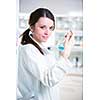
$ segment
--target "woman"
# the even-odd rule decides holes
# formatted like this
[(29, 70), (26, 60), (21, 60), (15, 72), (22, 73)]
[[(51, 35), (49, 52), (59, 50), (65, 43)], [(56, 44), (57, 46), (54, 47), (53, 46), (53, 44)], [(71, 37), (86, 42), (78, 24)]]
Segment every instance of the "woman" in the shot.
[(55, 28), (55, 20), (53, 15), (48, 9), (44, 8), (39, 8), (32, 12), (29, 19), (29, 29), (26, 30), (21, 36), (22, 36), (21, 45), (19, 45), (18, 52), (18, 79), (17, 90), (18, 88), (17, 95), (17, 100), (57, 100), (59, 99), (57, 95), (58, 90), (57, 89), (57, 83), (59, 83), (63, 78), (65, 74), (66, 73), (67, 73), (70, 68), (70, 64), (68, 59), (67, 59), (70, 53), (69, 46), (70, 48), (70, 43), (72, 40), (72, 32), (68, 32), (70, 33), (65, 37), (64, 48), (65, 48), (63, 52), (60, 53), (60, 55), (59, 60), (56, 60), (41, 43), (46, 42), (52, 33), (52, 32)]

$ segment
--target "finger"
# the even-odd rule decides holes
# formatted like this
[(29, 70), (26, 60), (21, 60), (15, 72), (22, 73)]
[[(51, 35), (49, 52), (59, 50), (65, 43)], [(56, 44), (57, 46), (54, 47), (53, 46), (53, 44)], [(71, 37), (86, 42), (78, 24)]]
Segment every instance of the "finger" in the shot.
[(73, 33), (70, 29), (70, 33), (69, 40), (72, 38), (73, 34)]
[(65, 37), (69, 42), (71, 38), (72, 38), (73, 34), (73, 32), (71, 30), (66, 34), (68, 35), (65, 35)]

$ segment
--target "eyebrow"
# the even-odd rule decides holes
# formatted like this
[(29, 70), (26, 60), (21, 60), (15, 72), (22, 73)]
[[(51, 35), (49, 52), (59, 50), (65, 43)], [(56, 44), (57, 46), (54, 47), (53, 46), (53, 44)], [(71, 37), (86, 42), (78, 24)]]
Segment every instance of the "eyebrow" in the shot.
[[(42, 26), (46, 26), (47, 28), (47, 25), (40, 25), (40, 28)], [(54, 27), (54, 25), (50, 26), (48, 27)]]

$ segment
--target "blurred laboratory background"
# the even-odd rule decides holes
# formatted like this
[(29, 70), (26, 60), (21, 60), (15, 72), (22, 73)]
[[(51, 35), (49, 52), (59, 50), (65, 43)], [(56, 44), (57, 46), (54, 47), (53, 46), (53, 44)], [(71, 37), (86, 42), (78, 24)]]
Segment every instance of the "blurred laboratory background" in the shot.
[(16, 13), (17, 11), (16, 18), (16, 24), (17, 22), (16, 29), (16, 46), (20, 45), (19, 44), (19, 35), (23, 32), (29, 27), (28, 24), (28, 18), (31, 12), (35, 10), (36, 8), (40, 7), (44, 7), (48, 8), (52, 11), (55, 16), (56, 22), (56, 28), (54, 32), (46, 44), (49, 49), (52, 53), (53, 49), (55, 53), (56, 54), (54, 55), (59, 57), (57, 50), (51, 48), (58, 46), (56, 45), (62, 40), (64, 36), (67, 32), (67, 31), (72, 30), (75, 34), (75, 43), (73, 48), (72, 49), (71, 54), (69, 58), (73, 65), (74, 65), (73, 68), (75, 70), (68, 75), (66, 75), (65, 79), (62, 80), (59, 85), (60, 89), (60, 100), (82, 100), (83, 98), (83, 77), (83, 0), (15, 0), (17, 1), (16, 5), (17, 3)]

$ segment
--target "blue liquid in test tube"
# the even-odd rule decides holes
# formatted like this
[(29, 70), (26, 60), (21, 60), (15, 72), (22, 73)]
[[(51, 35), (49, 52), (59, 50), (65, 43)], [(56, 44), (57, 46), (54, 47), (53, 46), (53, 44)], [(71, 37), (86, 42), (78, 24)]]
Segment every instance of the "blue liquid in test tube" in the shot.
[(63, 42), (61, 45), (60, 43), (57, 47), (58, 50), (60, 51), (64, 51), (64, 47)]

